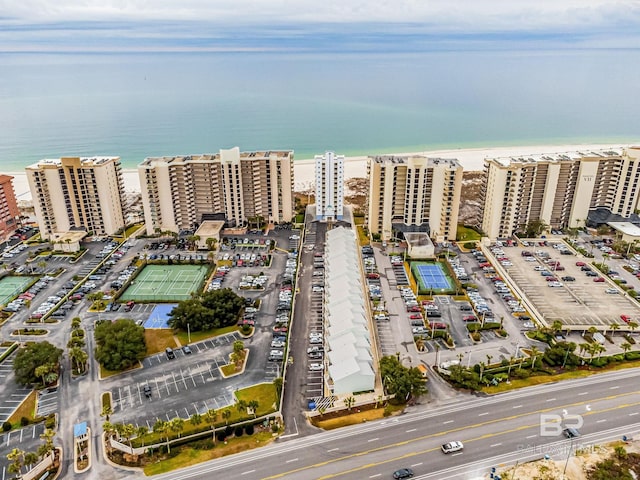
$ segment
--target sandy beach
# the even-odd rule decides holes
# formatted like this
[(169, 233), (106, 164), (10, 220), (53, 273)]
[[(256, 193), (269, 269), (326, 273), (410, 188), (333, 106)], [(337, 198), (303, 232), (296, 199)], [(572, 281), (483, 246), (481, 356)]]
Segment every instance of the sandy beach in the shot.
[[(437, 150), (432, 151), (405, 153), (397, 153), (393, 155), (411, 155), (416, 154), (444, 158), (456, 158), (466, 171), (477, 171), (482, 170), (485, 158), (535, 155), (545, 153), (549, 154), (567, 152), (600, 150), (604, 149), (625, 147), (629, 145), (593, 144), (575, 145), (531, 146), (459, 149)], [(314, 160), (310, 159), (294, 160), (295, 191), (304, 191), (314, 187)], [(367, 155), (357, 157), (346, 157), (345, 162), (345, 179), (366, 177), (367, 165)], [(29, 201), (31, 197), (25, 172), (0, 172), (5, 173), (14, 177), (13, 184), (18, 201)], [(126, 192), (140, 192), (138, 172), (134, 169), (122, 170)]]

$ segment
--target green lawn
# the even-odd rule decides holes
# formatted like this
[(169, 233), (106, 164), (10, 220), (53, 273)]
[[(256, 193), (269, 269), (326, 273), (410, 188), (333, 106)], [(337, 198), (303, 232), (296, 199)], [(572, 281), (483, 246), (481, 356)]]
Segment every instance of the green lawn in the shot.
[(477, 241), (481, 239), (481, 234), (470, 228), (466, 227), (462, 225), (458, 225), (457, 227), (456, 240), (462, 243), (466, 242)]
[(192, 339), (189, 343), (189, 337), (186, 331), (181, 331), (174, 335), (178, 338), (181, 345), (186, 345), (190, 343), (194, 343), (198, 342), (214, 337), (237, 331), (238, 327), (235, 325), (224, 327), (224, 328), (208, 330), (207, 331), (191, 332), (190, 338)]

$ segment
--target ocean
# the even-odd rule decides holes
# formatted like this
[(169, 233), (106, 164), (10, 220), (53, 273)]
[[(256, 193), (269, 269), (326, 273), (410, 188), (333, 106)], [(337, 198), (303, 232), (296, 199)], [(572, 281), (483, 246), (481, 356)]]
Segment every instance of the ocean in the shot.
[(0, 54), (0, 169), (5, 172), (19, 171), (41, 159), (65, 156), (120, 155), (124, 168), (134, 168), (147, 156), (211, 153), (238, 145), (241, 150), (293, 149), (296, 159), (307, 159), (328, 150), (349, 156), (396, 152), (500, 146), (594, 143), (626, 144), (640, 141), (640, 52), (636, 50), (597, 50), (525, 51), (457, 51), (410, 53), (190, 53), (82, 54)]

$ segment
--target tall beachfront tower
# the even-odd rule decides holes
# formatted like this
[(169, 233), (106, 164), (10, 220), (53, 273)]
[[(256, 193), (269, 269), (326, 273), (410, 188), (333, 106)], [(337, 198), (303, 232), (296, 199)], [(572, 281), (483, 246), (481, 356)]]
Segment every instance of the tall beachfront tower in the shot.
[(125, 226), (123, 211), (124, 185), (119, 157), (93, 157), (89, 158), (71, 157), (64, 157), (59, 159), (46, 159), (26, 168), (26, 173), (41, 234), (44, 239), (56, 238), (65, 233), (75, 230), (81, 230), (98, 235), (113, 235)]
[(2, 241), (12, 232), (17, 229), (20, 213), (18, 208), (12, 181), (14, 177), (6, 175), (0, 175), (0, 241)]
[(484, 171), (482, 229), (490, 239), (508, 237), (533, 220), (540, 220), (553, 229), (584, 227), (589, 217), (598, 210), (606, 215), (616, 215), (618, 220), (631, 216), (637, 209), (640, 196), (640, 146), (627, 149), (584, 151), (485, 159)]
[(344, 212), (344, 155), (335, 155), (334, 152), (327, 152), (323, 155), (315, 155), (315, 162), (316, 210), (316, 219), (321, 221), (332, 220), (342, 220)]
[(293, 151), (266, 151), (240, 152), (239, 147), (212, 154), (180, 156), (148, 157), (138, 168), (147, 233), (165, 231), (178, 232), (182, 230), (195, 230), (204, 219), (224, 219), (237, 225), (248, 223), (256, 225), (260, 224), (290, 222), (294, 215), (293, 178)]
[(427, 232), (434, 241), (455, 240), (462, 183), (463, 168), (456, 159), (431, 158), (420, 155), (398, 156), (394, 154), (368, 157), (368, 174), (369, 182), (366, 223), (371, 234), (378, 235), (384, 241), (394, 238), (400, 232)]

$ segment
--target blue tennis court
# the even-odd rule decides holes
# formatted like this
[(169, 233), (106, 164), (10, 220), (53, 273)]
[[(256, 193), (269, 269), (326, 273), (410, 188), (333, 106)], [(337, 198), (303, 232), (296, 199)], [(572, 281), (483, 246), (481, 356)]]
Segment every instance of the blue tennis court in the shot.
[(453, 288), (451, 281), (439, 263), (419, 263), (415, 264), (412, 264), (413, 269), (419, 284), (420, 284), (420, 290), (449, 290)]
[(170, 328), (168, 324), (169, 314), (173, 308), (177, 306), (177, 304), (158, 304), (152, 311), (147, 320), (145, 321), (144, 326), (145, 328), (154, 329), (165, 329)]

